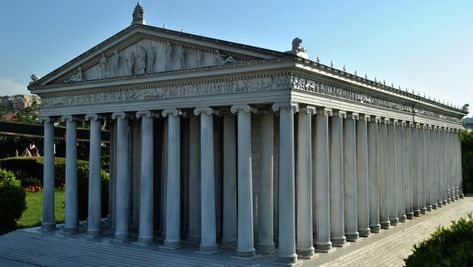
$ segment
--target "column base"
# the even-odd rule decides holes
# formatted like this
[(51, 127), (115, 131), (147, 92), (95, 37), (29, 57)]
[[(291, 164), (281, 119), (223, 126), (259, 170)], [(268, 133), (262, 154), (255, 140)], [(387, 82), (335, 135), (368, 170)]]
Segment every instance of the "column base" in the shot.
[(407, 219), (412, 220), (415, 214), (413, 213), (415, 212), (410, 212), (406, 213), (406, 215)]
[(314, 252), (314, 248), (313, 247), (305, 249), (297, 250), (297, 257), (303, 259), (311, 259), (317, 256), (316, 255)]
[(397, 225), (399, 222), (399, 218), (395, 217), (394, 218), (390, 218), (391, 227), (392, 226), (397, 226)]
[(443, 205), (442, 201), (438, 201), (437, 204), (437, 205), (440, 209)]
[(450, 204), (451, 203), (451, 199), (449, 198), (447, 198), (447, 204)]
[(70, 227), (72, 226), (65, 226), (62, 228), (62, 232), (68, 234), (74, 234), (78, 232), (78, 227), (76, 226)]
[(368, 237), (370, 234), (370, 229), (368, 228), (364, 229), (358, 229), (359, 235), (361, 237)]
[(359, 238), (359, 233), (357, 232), (353, 232), (355, 233), (346, 233), (345, 236), (347, 241), (350, 242), (356, 242)]
[(369, 226), (371, 232), (374, 233), (379, 233), (381, 229), (381, 225), (379, 224), (373, 224)]
[(432, 206), (431, 205), (427, 205), (429, 206), (426, 206), (426, 210), (429, 212), (433, 211), (432, 210)]
[(432, 204), (432, 209), (435, 210), (438, 208), (437, 203), (433, 203), (435, 204)]
[(320, 242), (315, 244), (315, 252), (324, 253), (328, 253), (333, 250), (332, 245), (333, 244), (329, 241), (327, 242)]
[(269, 243), (271, 244), (258, 244), (256, 249), (258, 253), (265, 254), (270, 254), (274, 253), (275, 247), (274, 243)]
[(41, 231), (47, 232), (52, 231), (53, 231), (57, 230), (56, 225), (55, 223), (43, 223), (41, 226)]
[(239, 250), (237, 249), (235, 253), (237, 255), (235, 256), (247, 258), (254, 257), (255, 255), (255, 249), (253, 248), (249, 248), (251, 249), (243, 250)]
[(459, 200), (459, 196), (457, 194), (455, 197), (455, 200)]
[(163, 245), (159, 247), (161, 248), (174, 250), (179, 249), (182, 247), (181, 241), (167, 241), (165, 240)]
[(381, 221), (381, 229), (385, 229), (385, 230), (389, 229), (391, 225), (390, 226), (390, 222), (389, 220), (387, 221)]
[(114, 238), (116, 241), (120, 241), (124, 242), (128, 240), (129, 234), (127, 233), (116, 233), (114, 234)]
[(407, 215), (403, 214), (404, 215), (400, 215), (399, 218), (399, 222), (404, 223), (405, 223), (407, 219)]
[(447, 200), (445, 198), (443, 201), (442, 199), (442, 204), (445, 206), (447, 204)]
[(418, 208), (417, 210), (414, 210), (414, 216), (416, 217), (420, 217), (421, 216), (421, 212)]
[(462, 193), (460, 196), (461, 200), (462, 199), (464, 198), (464, 194)]
[(346, 246), (347, 242), (346, 244), (346, 238), (344, 235), (343, 237), (339, 237), (333, 238), (331, 240), (333, 248), (334, 247), (342, 247)]
[(214, 255), (212, 254), (217, 254), (219, 252), (216, 244), (212, 245), (205, 245), (201, 244), (199, 247), (199, 251), (194, 252), (196, 253), (203, 254)]
[(421, 214), (426, 214), (426, 207), (422, 207), (420, 210)]
[(88, 231), (84, 234), (84, 238), (85, 237), (89, 239), (96, 239), (102, 237), (102, 231), (99, 229), (90, 229), (92, 230), (86, 230)]
[[(285, 256), (283, 256), (279, 255), (275, 263), (276, 265), (289, 266), (299, 265), (299, 262), (297, 260), (297, 255), (296, 254)], [(302, 262), (300, 263), (301, 265), (302, 263)]]
[(153, 236), (149, 236), (149, 237), (144, 236), (142, 237), (138, 237), (138, 243), (145, 244), (150, 244), (154, 242), (154, 238)]

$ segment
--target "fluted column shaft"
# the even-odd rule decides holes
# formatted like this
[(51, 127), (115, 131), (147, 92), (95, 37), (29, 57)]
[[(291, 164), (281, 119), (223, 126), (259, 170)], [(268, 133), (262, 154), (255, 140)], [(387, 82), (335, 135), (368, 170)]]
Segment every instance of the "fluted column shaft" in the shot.
[(89, 171), (88, 194), (88, 226), (87, 230), (88, 234), (95, 237), (101, 234), (101, 122), (100, 117), (96, 114), (90, 114), (85, 117), (86, 120), (90, 120), (90, 132), (89, 155)]
[(387, 229), (390, 227), (389, 214), (388, 183), (388, 171), (387, 142), (388, 144), (387, 135), (387, 126), (389, 123), (389, 119), (383, 119), (383, 123), (379, 124), (378, 131), (378, 138), (379, 168), (379, 189), (380, 211), (380, 223), (382, 229)]
[(417, 187), (419, 196), (417, 197), (418, 209), (419, 209), (421, 214), (425, 214), (426, 209), (425, 200), (424, 177), (424, 171), (425, 173), (424, 166), (424, 144), (423, 131), (423, 127), (421, 124), (417, 124), (417, 128), (416, 132), (418, 143), (417, 153), (418, 157), (418, 168)]
[(191, 116), (189, 120), (189, 193), (189, 225), (188, 240), (200, 243), (201, 229), (201, 198), (200, 191), (201, 193), (200, 164), (200, 122), (198, 117)]
[(195, 116), (200, 114), (200, 138), (201, 156), (200, 154), (201, 164), (201, 234), (200, 251), (212, 253), (217, 250), (216, 237), (216, 219), (215, 196), (215, 185), (214, 162), (214, 147), (213, 124), (213, 115), (214, 111), (210, 108), (206, 107), (204, 108), (196, 108), (194, 111)]
[(405, 127), (404, 122), (399, 122), (398, 126), (395, 128), (396, 134), (396, 196), (397, 204), (396, 202), (397, 214), (400, 222), (405, 222), (407, 218), (406, 213), (406, 207), (409, 207), (410, 211), (412, 208), (412, 200), (411, 196), (412, 190), (412, 186), (411, 182), (412, 176), (407, 174), (403, 170), (410, 171), (411, 162), (405, 160), (406, 158), (410, 161), (412, 149), (411, 151), (410, 146), (412, 143), (411, 127)]
[(281, 104), (273, 104), (273, 111), (280, 111), (280, 122), (279, 129), (280, 133), (279, 174), (279, 248), (278, 261), (285, 263), (293, 263), (297, 260), (295, 240), (295, 175), (294, 128), (294, 111), (297, 110), (297, 105), (290, 103), (285, 103)]
[(434, 150), (433, 146), (435, 145), (433, 142), (433, 130), (432, 126), (428, 128), (427, 134), (428, 144), (429, 144), (428, 148), (428, 152), (429, 158), (428, 156), (429, 168), (429, 198), (429, 202), (428, 210), (436, 209), (437, 205), (435, 201), (434, 202), (435, 192), (435, 170), (434, 172), (435, 166), (434, 157), (433, 152), (434, 154)]
[(166, 222), (164, 247), (173, 248), (178, 248), (181, 244), (180, 232), (181, 218), (180, 214), (181, 176), (181, 146), (180, 115), (180, 111), (174, 109), (174, 110), (163, 110), (163, 116), (168, 118), (168, 128), (167, 165), (166, 198)]
[(237, 120), (238, 124), (237, 129), (237, 139), (238, 147), (237, 158), (238, 202), (238, 231), (237, 248), (236, 253), (241, 256), (251, 256), (255, 255), (253, 229), (253, 202), (252, 173), (251, 138), (251, 112), (254, 111), (250, 106), (244, 105), (246, 106), (234, 106), (230, 109), (233, 113), (237, 113)]
[(66, 178), (65, 176), (66, 184), (65, 215), (65, 221), (63, 231), (70, 233), (76, 232), (78, 225), (78, 192), (77, 169), (77, 149), (76, 126), (76, 119), (72, 116), (64, 116), (62, 120), (66, 120)]
[(55, 178), (54, 163), (54, 125), (49, 117), (43, 117), (39, 119), (43, 122), (44, 130), (44, 155), (43, 178), (43, 212), (42, 229), (47, 231), (56, 229), (55, 218), (55, 210), (54, 189), (55, 187), (54, 182)]
[(317, 252), (326, 252), (330, 250), (332, 246), (330, 239), (330, 192), (329, 169), (329, 146), (328, 123), (328, 118), (332, 115), (332, 111), (329, 109), (318, 110), (316, 117), (316, 142), (315, 146), (316, 150), (315, 183), (315, 208), (314, 206), (315, 214), (315, 219), (316, 237), (315, 246)]
[(115, 238), (121, 240), (126, 240), (128, 237), (130, 196), (130, 180), (131, 178), (129, 174), (129, 151), (128, 136), (129, 132), (128, 127), (128, 119), (125, 113), (112, 113), (112, 119), (117, 119), (117, 147), (116, 151), (117, 155), (117, 168), (116, 191), (116, 219)]
[(312, 172), (311, 131), (311, 124), (312, 116), (315, 112), (315, 108), (311, 107), (304, 107), (299, 109), (298, 118), (297, 169), (296, 185), (297, 187), (297, 202), (296, 200), (297, 208), (297, 228), (297, 253), (299, 258), (310, 258), (314, 256), (313, 240), (312, 209)]
[(153, 174), (154, 160), (154, 149), (153, 126), (153, 114), (149, 111), (141, 111), (136, 114), (137, 119), (141, 117), (141, 136), (140, 185), (140, 196), (139, 229), (139, 241), (147, 243), (153, 241), (154, 234), (153, 233), (153, 198), (154, 178)]
[(397, 214), (397, 193), (396, 195), (397, 189), (396, 183), (397, 177), (397, 169), (396, 171), (397, 161), (396, 127), (398, 127), (398, 123), (395, 119), (391, 124), (389, 124), (387, 128), (388, 142), (388, 194), (390, 223), (395, 226), (399, 221)]
[(370, 232), (369, 223), (369, 194), (368, 161), (368, 145), (367, 124), (370, 119), (368, 115), (361, 115), (357, 125), (357, 132), (356, 141), (357, 145), (356, 149), (357, 159), (356, 163), (357, 185), (357, 205), (358, 231), (360, 236), (365, 237), (369, 236)]
[(356, 169), (356, 163), (357, 159), (356, 154), (356, 122), (359, 118), (358, 114), (352, 113), (347, 116), (344, 125), (343, 136), (344, 134), (343, 143), (343, 159), (344, 169), (343, 173), (344, 177), (344, 210), (345, 234), (347, 241), (356, 241), (359, 237), (357, 222), (357, 192)]
[(419, 181), (422, 174), (420, 163), (422, 159), (422, 153), (420, 153), (421, 148), (420, 144), (421, 142), (418, 137), (418, 125), (412, 125), (415, 126), (411, 129), (412, 135), (412, 166), (411, 164), (412, 172), (412, 177), (411, 175), (412, 183), (412, 190), (411, 194), (412, 202), (412, 208), (413, 212), (416, 217), (420, 216), (421, 212), (420, 210), (421, 206), (420, 201), (421, 197), (421, 185)]
[(435, 134), (435, 140), (436, 148), (435, 146), (436, 155), (435, 153), (436, 158), (436, 162), (435, 167), (436, 165), (437, 189), (437, 199), (436, 197), (438, 207), (442, 207), (443, 206), (442, 197), (442, 161), (441, 155), (442, 151), (441, 146), (441, 136), (440, 138), (441, 128), (437, 127)]
[(259, 198), (258, 225), (258, 243), (257, 248), (259, 252), (266, 253), (270, 253), (274, 250), (273, 231), (273, 157), (274, 153), (273, 149), (274, 139), (274, 113), (266, 113), (261, 116), (261, 168), (259, 184), (260, 193)]
[(379, 185), (380, 174), (379, 169), (379, 161), (380, 157), (379, 153), (378, 128), (378, 124), (380, 121), (380, 117), (375, 117), (368, 123), (368, 165), (369, 187), (369, 227), (372, 233), (377, 233), (381, 230), (380, 219), (380, 214)]
[(438, 202), (439, 184), (438, 174), (439, 176), (438, 169), (438, 154), (437, 133), (437, 126), (434, 126), (431, 131), (431, 135), (430, 137), (432, 145), (431, 150), (432, 183), (433, 187), (432, 188), (432, 205), (433, 209), (437, 209), (439, 207)]
[(331, 119), (330, 140), (330, 216), (331, 223), (330, 230), (332, 245), (338, 247), (344, 246), (346, 242), (345, 233), (344, 211), (343, 168), (343, 120), (346, 119), (346, 113), (342, 111), (339, 111), (334, 113)]
[(223, 148), (224, 157), (223, 164), (223, 204), (224, 208), (223, 213), (223, 234), (222, 241), (224, 245), (228, 246), (235, 245), (237, 238), (237, 167), (236, 154), (237, 156), (236, 139), (236, 128), (235, 116), (225, 116), (223, 120), (224, 125)]
[(412, 146), (413, 146), (412, 139), (412, 128), (413, 124), (411, 122), (407, 122), (406, 127), (404, 130), (404, 188), (404, 198), (406, 202), (406, 215), (408, 219), (414, 218), (414, 213), (412, 207), (412, 178), (413, 180), (412, 172), (413, 164), (411, 160)]

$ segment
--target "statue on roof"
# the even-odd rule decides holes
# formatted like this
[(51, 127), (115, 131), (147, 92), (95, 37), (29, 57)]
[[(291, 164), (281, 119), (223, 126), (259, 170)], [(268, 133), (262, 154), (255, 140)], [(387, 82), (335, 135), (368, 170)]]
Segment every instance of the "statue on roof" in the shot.
[(133, 19), (132, 24), (145, 24), (144, 17), (144, 10), (142, 6), (141, 6), (139, 2), (137, 2), (137, 4), (134, 9), (133, 14)]
[(467, 112), (468, 110), (469, 112), (469, 104), (465, 104), (464, 106), (463, 104), (462, 110)]
[(302, 47), (302, 39), (301, 39), (297, 37), (293, 39), (292, 44), (292, 50), (287, 52), (295, 55), (296, 55), (303, 58), (308, 58), (308, 54), (306, 50)]

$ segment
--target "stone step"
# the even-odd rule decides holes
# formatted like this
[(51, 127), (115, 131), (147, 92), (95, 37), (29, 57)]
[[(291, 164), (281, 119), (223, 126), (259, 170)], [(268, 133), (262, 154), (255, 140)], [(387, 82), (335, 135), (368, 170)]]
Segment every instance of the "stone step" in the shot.
[(101, 240), (91, 241), (79, 236), (64, 237), (57, 234), (44, 234), (27, 229), (15, 231), (5, 235), (0, 238), (0, 257), (35, 264), (49, 266), (155, 266), (255, 266), (254, 263), (237, 260), (227, 257), (223, 259), (214, 259), (201, 255), (196, 254), (191, 251), (184, 249), (167, 253), (160, 250), (153, 246), (146, 247), (130, 243), (118, 243), (107, 239)]

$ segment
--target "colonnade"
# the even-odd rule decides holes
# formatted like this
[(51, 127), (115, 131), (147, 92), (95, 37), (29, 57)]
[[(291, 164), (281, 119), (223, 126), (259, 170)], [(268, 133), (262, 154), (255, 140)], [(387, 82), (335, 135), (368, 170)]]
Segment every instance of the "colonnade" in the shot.
[[(240, 105), (224, 108), (198, 107), (192, 110), (184, 109), (149, 110), (108, 114), (116, 123), (116, 146), (111, 150), (116, 156), (116, 167), (111, 178), (115, 180), (114, 239), (130, 240), (130, 190), (129, 121), (132, 117), (141, 121), (141, 131), (138, 242), (149, 243), (156, 240), (154, 214), (154, 176), (156, 161), (154, 124), (158, 117), (167, 121), (165, 155), (160, 166), (166, 170), (165, 195), (165, 226), (162, 247), (176, 249), (182, 246), (183, 239), (198, 241), (200, 253), (216, 254), (221, 247), (235, 247), (235, 253), (241, 257), (253, 257), (257, 253), (272, 253), (276, 247), (279, 262), (294, 262), (299, 258), (311, 258), (318, 252), (324, 253), (358, 239), (391, 227), (462, 197), (460, 145), (458, 130), (410, 121), (400, 121), (395, 119), (294, 103), (276, 103), (267, 107)], [(93, 237), (101, 236), (100, 127), (104, 114), (88, 114), (81, 116), (90, 122), (89, 199), (87, 234)], [(66, 124), (66, 213), (63, 232), (76, 233), (78, 229), (76, 123), (79, 116), (62, 116)], [(54, 206), (53, 118), (44, 117), (44, 197), (43, 230), (55, 229)], [(214, 116), (223, 116), (223, 209), (222, 238), (217, 240), (217, 234), (214, 122)], [(188, 146), (189, 198), (187, 236), (182, 235), (182, 169), (181, 118), (188, 116), (189, 141)], [(252, 116), (260, 116), (258, 202), (254, 200), (252, 157)], [(276, 148), (279, 152), (278, 161), (274, 157)], [(277, 180), (273, 165), (277, 166)], [(277, 217), (273, 210), (277, 204)], [(274, 127), (277, 119), (280, 128)], [(274, 140), (277, 132), (280, 140)]]

